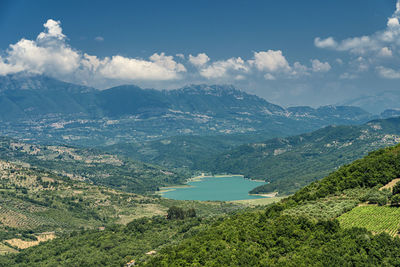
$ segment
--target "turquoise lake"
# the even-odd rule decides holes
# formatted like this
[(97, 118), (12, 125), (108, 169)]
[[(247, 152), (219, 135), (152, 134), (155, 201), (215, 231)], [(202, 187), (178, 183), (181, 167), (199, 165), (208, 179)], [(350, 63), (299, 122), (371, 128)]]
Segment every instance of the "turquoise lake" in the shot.
[(177, 188), (170, 187), (173, 190), (162, 193), (162, 197), (178, 200), (199, 200), (204, 201), (208, 200), (217, 201), (226, 201), (264, 198), (260, 196), (249, 195), (248, 192), (252, 189), (260, 185), (265, 184), (265, 182), (254, 181), (247, 179), (245, 179), (241, 176), (225, 176), (223, 177), (205, 177), (198, 181), (193, 181), (186, 183), (191, 187)]

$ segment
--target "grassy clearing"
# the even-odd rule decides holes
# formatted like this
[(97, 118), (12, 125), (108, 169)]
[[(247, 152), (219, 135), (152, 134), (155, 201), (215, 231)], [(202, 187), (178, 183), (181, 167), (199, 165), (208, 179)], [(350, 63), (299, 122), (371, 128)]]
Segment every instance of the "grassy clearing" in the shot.
[(115, 223), (122, 224), (126, 224), (132, 221), (132, 220), (144, 217), (150, 217), (159, 215), (163, 215), (162, 216), (167, 214), (167, 208), (161, 206), (157, 204), (143, 204), (139, 206), (132, 212), (128, 212), (124, 214), (119, 215), (119, 219)]
[(359, 206), (344, 214), (339, 217), (338, 219), (342, 227), (348, 228), (353, 227), (363, 227), (372, 232), (376, 234), (380, 233), (385, 232), (393, 236), (397, 235), (400, 225), (400, 208), (383, 206), (375, 206), (369, 205), (367, 206)]
[(17, 247), (19, 249), (25, 249), (34, 246), (38, 245), (40, 242), (44, 242), (56, 238), (56, 237), (55, 233), (49, 232), (47, 233), (43, 233), (36, 235), (37, 240), (33, 241), (29, 241), (16, 238), (10, 239), (11, 240), (6, 240), (5, 242), (13, 247)]

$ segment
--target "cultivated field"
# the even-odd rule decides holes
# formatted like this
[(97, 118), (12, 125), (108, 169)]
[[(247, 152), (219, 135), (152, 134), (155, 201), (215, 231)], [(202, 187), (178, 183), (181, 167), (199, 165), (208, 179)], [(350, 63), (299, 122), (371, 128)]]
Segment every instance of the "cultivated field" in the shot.
[(338, 219), (341, 225), (346, 228), (355, 227), (363, 227), (372, 232), (378, 234), (384, 232), (386, 232), (392, 236), (397, 235), (400, 227), (400, 208), (383, 206), (384, 207), (376, 206), (369, 205), (367, 206), (359, 206), (348, 212), (340, 216)]

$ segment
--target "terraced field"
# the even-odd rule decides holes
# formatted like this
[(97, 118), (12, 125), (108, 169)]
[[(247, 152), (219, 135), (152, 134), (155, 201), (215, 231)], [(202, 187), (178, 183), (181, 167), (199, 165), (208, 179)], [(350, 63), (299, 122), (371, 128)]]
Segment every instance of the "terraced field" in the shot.
[(394, 236), (398, 234), (400, 226), (400, 208), (383, 206), (374, 206), (371, 205), (367, 206), (359, 206), (344, 214), (339, 217), (338, 219), (342, 227), (348, 228), (353, 227), (363, 227), (372, 232), (378, 234), (384, 232), (386, 232), (392, 236)]

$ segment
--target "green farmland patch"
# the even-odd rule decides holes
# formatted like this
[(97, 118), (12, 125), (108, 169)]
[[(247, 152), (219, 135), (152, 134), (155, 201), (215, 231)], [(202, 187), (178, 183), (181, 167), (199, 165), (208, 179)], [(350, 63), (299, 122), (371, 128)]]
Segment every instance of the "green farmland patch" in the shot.
[(370, 231), (377, 234), (384, 232), (386, 232), (394, 237), (397, 234), (400, 227), (400, 208), (384, 206), (358, 206), (352, 210), (340, 216), (338, 219), (342, 227), (348, 228), (353, 227), (361, 227), (365, 228)]

